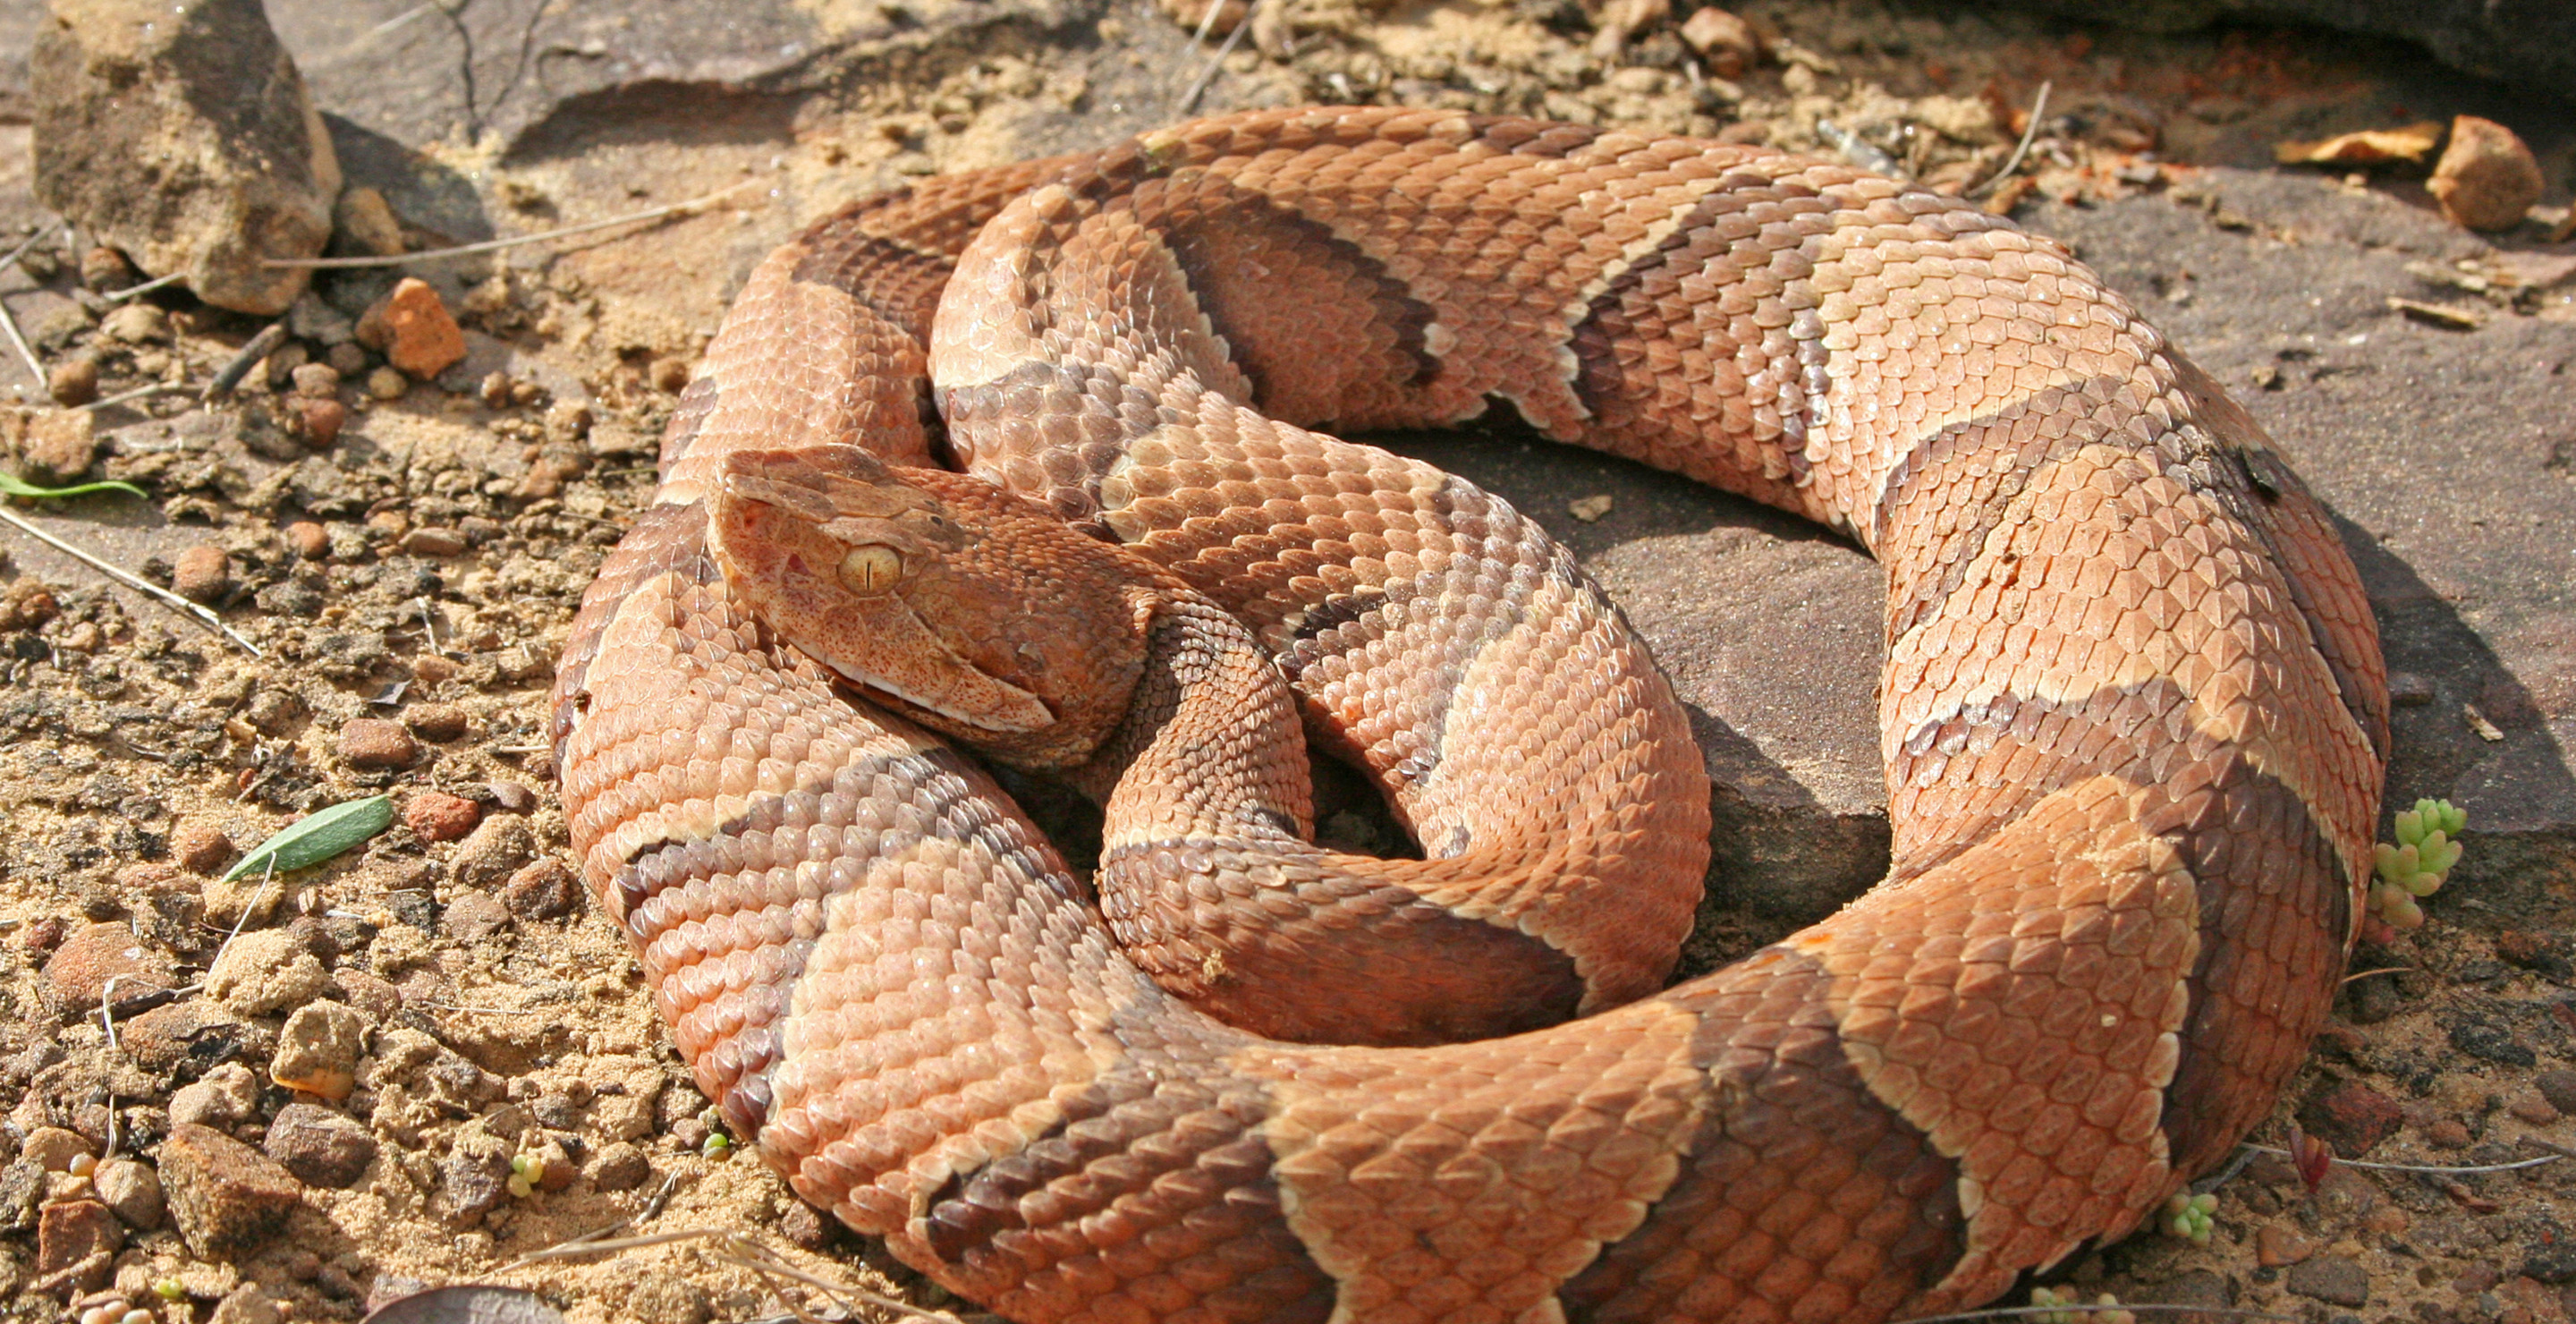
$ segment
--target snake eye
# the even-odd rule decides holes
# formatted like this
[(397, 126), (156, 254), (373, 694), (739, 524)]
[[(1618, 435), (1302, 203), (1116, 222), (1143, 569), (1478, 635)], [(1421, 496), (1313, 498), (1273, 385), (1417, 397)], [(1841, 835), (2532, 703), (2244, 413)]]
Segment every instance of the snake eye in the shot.
[(837, 567), (839, 580), (846, 589), (858, 594), (874, 594), (889, 591), (903, 573), (902, 557), (895, 548), (884, 544), (871, 543), (850, 547)]

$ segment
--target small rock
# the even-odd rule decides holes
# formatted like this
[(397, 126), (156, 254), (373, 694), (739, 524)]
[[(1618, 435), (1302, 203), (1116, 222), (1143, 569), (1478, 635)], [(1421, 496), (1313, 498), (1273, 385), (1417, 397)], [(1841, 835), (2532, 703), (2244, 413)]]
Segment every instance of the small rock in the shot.
[(523, 813), (531, 811), (537, 803), (537, 795), (534, 790), (518, 782), (503, 780), (494, 780), (485, 785), (493, 797), (496, 807), (506, 812)]
[(513, 815), (487, 818), (458, 849), (452, 861), (453, 877), (467, 887), (489, 887), (501, 884), (535, 856), (535, 840), (523, 820)]
[(499, 409), (507, 407), (511, 402), (511, 393), (514, 383), (507, 373), (496, 370), (487, 374), (478, 385), (478, 396), (488, 408)]
[(2481, 118), (2463, 115), (2454, 118), (2450, 141), (2426, 186), (2453, 223), (2479, 231), (2501, 231), (2519, 224), (2541, 195), (2544, 181), (2540, 167), (2528, 146), (2506, 126)]
[(128, 1226), (145, 1231), (159, 1229), (166, 1217), (165, 1194), (157, 1173), (150, 1165), (130, 1159), (110, 1159), (100, 1164), (94, 1175), (94, 1183), (102, 1201)]
[(322, 449), (333, 445), (346, 423), (347, 409), (338, 400), (329, 398), (298, 397), (287, 405), (287, 418), (290, 430), (309, 447)]
[(414, 379), (431, 379), (464, 358), (466, 352), (461, 330), (432, 287), (416, 277), (406, 277), (361, 316), (355, 332), (359, 343), (383, 353), (392, 366)]
[(2298, 1111), (2298, 1121), (2310, 1132), (2326, 1140), (2340, 1157), (2358, 1159), (2397, 1131), (2405, 1120), (2399, 1104), (2361, 1082), (2349, 1080), (2330, 1085), (2311, 1095)]
[(231, 941), (213, 963), (205, 978), (205, 992), (244, 1017), (267, 1015), (311, 1001), (330, 988), (330, 978), (319, 959), (286, 930), (265, 930), (240, 934)]
[(2564, 1240), (2535, 1247), (2527, 1257), (2521, 1270), (2522, 1275), (2546, 1284), (2558, 1284), (2576, 1280), (2576, 1244)]
[(328, 532), (317, 522), (305, 520), (290, 523), (284, 531), (286, 538), (300, 559), (311, 561), (324, 560), (329, 553), (330, 543)]
[(29, 478), (41, 484), (68, 484), (86, 474), (96, 461), (98, 445), (94, 433), (94, 416), (90, 411), (77, 409), (53, 409), (40, 412), (28, 421), (21, 456)]
[(262, 268), (263, 258), (315, 256), (329, 237), (331, 205), (343, 182), (332, 144), (295, 67), (269, 27), (259, 0), (201, 0), (174, 14), (166, 0), (64, 0), (38, 28), (30, 58), (37, 198), (98, 242), (124, 251), (152, 273), (182, 271), (193, 295), (216, 306), (259, 315), (282, 313), (309, 284), (309, 270)]
[(344, 380), (356, 377), (368, 370), (370, 359), (369, 353), (352, 339), (354, 324), (349, 323), (350, 334), (334, 342), (325, 341), (329, 345), (323, 360), (341, 374)]
[(2293, 1267), (2287, 1276), (2286, 1285), (2290, 1292), (2332, 1304), (2358, 1308), (2368, 1303), (2369, 1275), (2359, 1264), (2340, 1256), (2325, 1256), (2307, 1260)]
[(175, 987), (168, 962), (142, 944), (125, 924), (102, 923), (85, 926), (66, 937), (45, 964), (46, 993), (60, 1015), (68, 1018), (96, 1013), (103, 999), (112, 997), (111, 1009), (120, 1012), (132, 1009), (145, 999)]
[(124, 1229), (107, 1205), (91, 1198), (48, 1202), (40, 1212), (36, 1269), (40, 1275), (55, 1273), (94, 1260), (89, 1268), (73, 1277), (72, 1282), (80, 1291), (93, 1291), (105, 1285), (111, 1275), (113, 1257), (124, 1245)]
[(459, 894), (444, 907), (441, 916), (441, 929), (451, 937), (464, 942), (478, 942), (508, 927), (512, 918), (500, 901), (489, 893), (478, 891), (467, 891)]
[(648, 369), (651, 382), (658, 389), (667, 393), (677, 394), (686, 388), (691, 378), (690, 364), (681, 359), (665, 357), (653, 361)]
[(2576, 1070), (2555, 1069), (2539, 1073), (2534, 1079), (2534, 1083), (2551, 1106), (2562, 1114), (2576, 1114)]
[(294, 1103), (282, 1108), (270, 1124), (264, 1142), (264, 1152), (308, 1186), (339, 1189), (351, 1187), (360, 1180), (379, 1149), (375, 1136), (365, 1125), (341, 1113), (314, 1104)]
[(2464, 1008), (2458, 1021), (2447, 1027), (2447, 1037), (2454, 1048), (2470, 1056), (2508, 1066), (2527, 1068), (2537, 1065), (2537, 1057), (2533, 1050), (2516, 1039), (2508, 1028), (2471, 1009)]
[(401, 550), (410, 555), (436, 557), (450, 557), (458, 555), (467, 549), (468, 542), (462, 533), (454, 529), (436, 526), (425, 526), (411, 530), (400, 542)]
[(172, 589), (181, 596), (200, 603), (211, 603), (222, 597), (235, 583), (228, 555), (223, 548), (210, 544), (197, 544), (184, 549), (174, 558), (172, 572)]
[(129, 1020), (119, 1020), (119, 1038), (126, 1054), (147, 1070), (168, 1073), (187, 1068), (194, 1072), (213, 1067), (241, 1054), (247, 1034), (240, 1020), (205, 998), (189, 998), (147, 1011)]
[(48, 392), (56, 404), (66, 407), (82, 406), (95, 401), (99, 395), (99, 368), (96, 359), (83, 355), (66, 359), (55, 365), (48, 373)]
[(501, 891), (501, 901), (513, 913), (524, 918), (544, 920), (558, 919), (572, 913), (579, 904), (580, 886), (572, 871), (560, 862), (552, 859), (540, 859), (514, 872)]
[(351, 186), (341, 192), (334, 207), (333, 223), (336, 236), (344, 241), (343, 246), (357, 251), (352, 255), (399, 256), (406, 250), (398, 219), (380, 192), (368, 186)]
[(376, 975), (353, 968), (344, 968), (334, 973), (335, 984), (346, 1003), (374, 1023), (380, 1024), (401, 1007), (401, 995), (393, 984)]
[(419, 748), (411, 733), (398, 722), (380, 719), (353, 719), (342, 726), (340, 736), (340, 755), (350, 767), (362, 769), (399, 769), (409, 767), (419, 756)]
[(274, 1160), (230, 1136), (204, 1126), (175, 1123), (159, 1150), (159, 1163), (171, 1213), (188, 1248), (200, 1257), (228, 1257), (249, 1252), (282, 1230), (288, 1215), (301, 1203), (302, 1189), (293, 1174)]
[(19, 1158), (37, 1164), (47, 1172), (56, 1173), (67, 1171), (74, 1158), (96, 1155), (96, 1147), (86, 1138), (67, 1128), (44, 1126), (30, 1130), (20, 1147)]
[(85, 250), (80, 263), (80, 279), (83, 286), (99, 293), (112, 293), (139, 283), (140, 277), (124, 254), (111, 247), (97, 245)]
[(463, 738), (469, 730), (469, 719), (464, 709), (454, 704), (433, 703), (416, 705), (405, 711), (403, 721), (420, 738), (440, 744)]
[(2436, 1148), (2446, 1150), (2458, 1150), (2466, 1148), (2474, 1140), (2468, 1129), (2458, 1118), (2442, 1117), (2425, 1127), (2425, 1135), (2428, 1142)]
[(365, 383), (368, 394), (379, 401), (390, 401), (400, 399), (409, 389), (410, 381), (402, 372), (389, 366), (379, 366), (369, 373)]
[(169, 844), (172, 855), (184, 868), (201, 875), (213, 875), (233, 860), (237, 848), (220, 827), (202, 820), (184, 820), (172, 831)]
[(440, 1166), (440, 1198), (446, 1218), (465, 1227), (479, 1223), (483, 1215), (506, 1199), (511, 1159), (516, 1148), (512, 1141), (493, 1133), (485, 1119), (477, 1118), (456, 1129), (448, 1156)]
[(249, 1068), (239, 1063), (227, 1063), (208, 1072), (204, 1078), (173, 1093), (168, 1111), (172, 1122), (226, 1130), (255, 1115), (258, 1095), (258, 1085)]
[(1685, 43), (1710, 60), (1710, 72), (1721, 78), (1735, 79), (1759, 60), (1761, 43), (1749, 24), (1734, 14), (1719, 8), (1702, 8), (1693, 13), (1681, 26), (1680, 35)]
[(780, 1212), (777, 1225), (781, 1234), (792, 1243), (812, 1253), (824, 1253), (830, 1251), (837, 1238), (837, 1222), (824, 1217), (810, 1205), (798, 1200)]
[(480, 807), (473, 801), (436, 791), (424, 791), (413, 796), (405, 805), (402, 815), (406, 824), (423, 842), (441, 842), (461, 839), (473, 830), (481, 816)]
[(139, 301), (121, 305), (110, 311), (100, 323), (101, 334), (109, 340), (128, 345), (138, 345), (165, 342), (171, 337), (166, 311), (153, 304)]
[(289, 1015), (280, 1033), (280, 1043), (269, 1073), (275, 1083), (336, 1103), (347, 1098), (354, 1087), (358, 1060), (365, 1049), (366, 1021), (356, 1010), (336, 1002), (321, 1000), (302, 1005)]
[(642, 1184), (651, 1176), (650, 1162), (643, 1149), (622, 1139), (600, 1146), (593, 1155), (589, 1176), (594, 1187), (602, 1191), (614, 1192), (632, 1189)]
[(335, 398), (341, 383), (341, 373), (327, 363), (309, 362), (296, 367), (292, 374), (293, 390), (297, 395), (315, 398)]
[(5, 592), (0, 592), (0, 629), (31, 629), (39, 627), (55, 618), (60, 610), (58, 601), (46, 586), (30, 577), (24, 577), (9, 586)]
[(244, 1283), (226, 1295), (217, 1303), (208, 1319), (208, 1324), (284, 1324), (285, 1316), (258, 1283)]

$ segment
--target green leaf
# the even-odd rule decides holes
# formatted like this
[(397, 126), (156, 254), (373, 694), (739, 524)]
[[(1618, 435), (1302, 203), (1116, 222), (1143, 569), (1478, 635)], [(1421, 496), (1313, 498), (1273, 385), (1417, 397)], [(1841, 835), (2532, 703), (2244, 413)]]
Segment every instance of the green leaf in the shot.
[(395, 817), (391, 797), (379, 795), (360, 800), (346, 802), (318, 811), (276, 833), (242, 858), (224, 877), (225, 882), (273, 867), (281, 873), (321, 863), (365, 842), (386, 829)]
[(104, 491), (118, 491), (149, 500), (148, 494), (132, 484), (113, 480), (88, 483), (60, 488), (38, 487), (5, 472), (0, 472), (0, 495), (29, 498), (68, 498)]

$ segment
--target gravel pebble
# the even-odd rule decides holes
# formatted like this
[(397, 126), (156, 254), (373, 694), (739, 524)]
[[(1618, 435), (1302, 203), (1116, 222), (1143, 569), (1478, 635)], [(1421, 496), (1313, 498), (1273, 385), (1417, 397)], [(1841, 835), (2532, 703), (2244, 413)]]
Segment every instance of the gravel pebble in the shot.
[(550, 858), (535, 861), (514, 872), (501, 890), (501, 901), (511, 912), (524, 918), (544, 920), (558, 919), (572, 913), (580, 902), (579, 881), (565, 864)]
[(287, 540), (301, 560), (322, 561), (329, 553), (330, 543), (328, 532), (318, 523), (309, 520), (291, 522), (284, 531)]
[(2562, 1114), (2576, 1114), (2576, 1070), (2556, 1069), (2538, 1073), (2533, 1082), (2550, 1105)]
[(181, 596), (200, 603), (210, 603), (221, 597), (234, 583), (229, 557), (223, 548), (210, 544), (196, 544), (180, 551), (172, 562), (172, 590)]
[(2311, 1095), (2298, 1111), (2298, 1119), (2308, 1130), (2329, 1142), (2340, 1157), (2358, 1159), (2396, 1132), (2405, 1121), (2398, 1103), (2361, 1082), (2347, 1080), (2327, 1086)]
[(248, 1067), (235, 1061), (215, 1068), (198, 1081), (177, 1090), (170, 1099), (169, 1114), (174, 1125), (187, 1124), (226, 1130), (255, 1115), (259, 1086)]
[(2357, 1308), (2367, 1303), (2369, 1294), (2369, 1275), (2358, 1263), (2340, 1256), (2324, 1256), (2310, 1259), (2292, 1268), (2287, 1276), (2286, 1285), (2291, 1293), (2334, 1304)]
[(410, 382), (400, 371), (390, 366), (379, 366), (367, 375), (365, 386), (370, 396), (381, 401), (392, 401), (400, 398), (409, 390)]
[(174, 1124), (158, 1155), (169, 1208), (188, 1248), (201, 1257), (227, 1257), (251, 1251), (282, 1230), (288, 1214), (301, 1203), (302, 1186), (290, 1172), (274, 1160), (230, 1136), (202, 1125)]
[(496, 807), (506, 812), (523, 813), (531, 811), (537, 803), (537, 793), (532, 789), (518, 782), (503, 780), (495, 780), (485, 784), (493, 797)]
[(612, 1192), (632, 1189), (644, 1183), (651, 1175), (650, 1161), (644, 1151), (634, 1144), (621, 1140), (602, 1145), (596, 1150), (591, 1162), (589, 1175), (593, 1185), (599, 1190)]
[(344, 723), (340, 732), (340, 755), (350, 767), (362, 769), (399, 769), (409, 767), (419, 756), (419, 746), (411, 734), (399, 721), (361, 718)]
[(131, 345), (168, 341), (170, 332), (167, 314), (162, 308), (148, 302), (130, 302), (117, 307), (105, 315), (100, 324), (101, 333), (110, 340)]
[(201, 875), (213, 875), (231, 862), (237, 853), (235, 845), (220, 827), (202, 820), (187, 820), (176, 826), (170, 838), (170, 849), (173, 857), (185, 868)]
[(328, 363), (308, 362), (295, 368), (290, 376), (296, 394), (311, 397), (328, 397), (336, 395), (341, 383), (341, 373)]
[(524, 822), (516, 816), (500, 816), (486, 819), (460, 846), (452, 862), (453, 878), (469, 887), (491, 887), (502, 883), (535, 856), (535, 840)]
[(691, 378), (691, 368), (685, 360), (666, 357), (652, 361), (649, 370), (650, 379), (656, 388), (667, 393), (677, 394), (686, 388)]
[(89, 1198), (51, 1201), (43, 1206), (40, 1215), (35, 1270), (40, 1274), (54, 1274), (97, 1257), (95, 1264), (70, 1279), (83, 1292), (105, 1286), (112, 1269), (112, 1257), (124, 1244), (124, 1228), (105, 1204)]
[(406, 277), (361, 316), (356, 328), (358, 342), (385, 354), (390, 364), (415, 379), (430, 379), (462, 359), (466, 351), (461, 330), (433, 288), (417, 277)]
[(100, 923), (80, 928), (66, 937), (45, 964), (46, 993), (59, 1013), (67, 1018), (95, 1014), (103, 999), (111, 996), (110, 983), (113, 979), (113, 1010), (122, 1011), (174, 985), (168, 961), (140, 942), (125, 923)]
[(469, 542), (463, 534), (455, 529), (438, 526), (426, 526), (411, 530), (400, 541), (400, 550), (410, 555), (445, 558), (459, 555), (467, 549)]
[(456, 895), (442, 910), (441, 927), (451, 938), (468, 943), (479, 942), (508, 927), (511, 921), (510, 913), (497, 898), (486, 892), (465, 891)]
[(357, 1064), (364, 1049), (367, 1025), (363, 1015), (346, 1005), (324, 999), (300, 1005), (290, 1014), (280, 1032), (278, 1048), (271, 1065), (270, 1078), (278, 1084), (335, 1103), (347, 1098), (355, 1086)]
[(337, 1111), (309, 1103), (294, 1103), (281, 1108), (269, 1127), (263, 1146), (265, 1153), (309, 1186), (339, 1189), (356, 1185), (379, 1150), (375, 1135), (365, 1125)]
[(2453, 222), (2472, 230), (2499, 231), (2517, 226), (2543, 193), (2543, 174), (2529, 147), (2507, 127), (2489, 120), (2465, 115), (2455, 117), (2449, 143), (2425, 186)]
[(55, 365), (48, 373), (48, 392), (57, 405), (75, 407), (89, 404), (99, 397), (99, 368), (96, 359), (83, 355), (66, 359)]
[(403, 720), (408, 728), (422, 739), (438, 743), (454, 741), (466, 735), (470, 725), (469, 716), (458, 705), (433, 703), (416, 705), (404, 711)]
[(96, 1146), (76, 1132), (60, 1127), (44, 1126), (35, 1128), (28, 1133), (20, 1146), (19, 1157), (36, 1164), (48, 1172), (64, 1172), (75, 1157), (96, 1155)]
[(332, 446), (346, 423), (347, 409), (338, 400), (325, 398), (299, 398), (290, 405), (290, 429), (307, 445), (317, 450)]
[(267, 1015), (311, 1001), (330, 988), (330, 978), (319, 959), (290, 933), (274, 929), (238, 934), (212, 963), (205, 978), (205, 991), (234, 1012), (247, 1016)]
[(69, 483), (84, 477), (96, 461), (98, 448), (93, 414), (87, 410), (53, 409), (39, 412), (28, 422), (20, 456), (26, 469), (26, 476), (40, 483)]
[(131, 1159), (111, 1159), (101, 1163), (94, 1175), (94, 1184), (103, 1202), (128, 1226), (145, 1231), (158, 1229), (166, 1219), (165, 1193), (157, 1172), (150, 1165)]
[(461, 839), (474, 830), (481, 817), (481, 808), (474, 801), (432, 790), (416, 793), (404, 804), (403, 819), (410, 830), (424, 842), (443, 842)]

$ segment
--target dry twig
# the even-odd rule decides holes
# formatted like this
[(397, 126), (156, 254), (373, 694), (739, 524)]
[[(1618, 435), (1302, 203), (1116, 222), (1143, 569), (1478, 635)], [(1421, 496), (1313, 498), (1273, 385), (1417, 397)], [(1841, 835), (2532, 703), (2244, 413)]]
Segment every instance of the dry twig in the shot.
[(530, 234), (398, 255), (328, 258), (264, 259), (261, 265), (266, 268), (341, 269), (396, 267), (418, 262), (479, 254), (588, 233), (627, 224), (656, 220), (708, 206), (761, 181), (751, 179), (700, 197), (624, 215)]
[(130, 587), (161, 600), (227, 637), (255, 657), (265, 656), (260, 649), (225, 623), (212, 610), (142, 579), (53, 535), (5, 508), (0, 508), (0, 519)]

